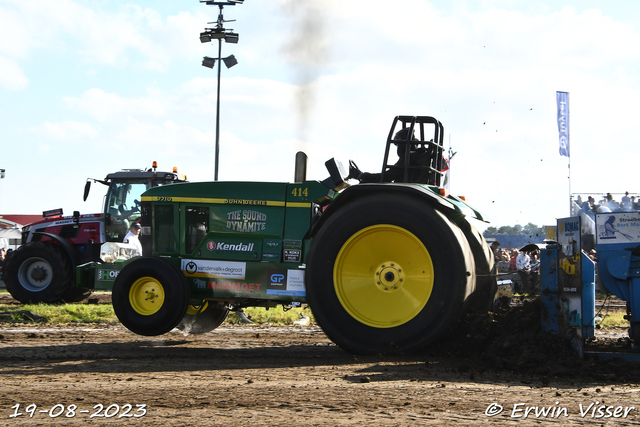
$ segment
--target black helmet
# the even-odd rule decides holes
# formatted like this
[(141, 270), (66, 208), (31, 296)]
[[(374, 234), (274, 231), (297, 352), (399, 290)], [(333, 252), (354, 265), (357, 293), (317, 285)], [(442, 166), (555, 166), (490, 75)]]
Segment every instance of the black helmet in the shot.
[[(410, 127), (406, 127), (399, 130), (395, 135), (393, 139), (395, 141), (407, 141), (409, 136)], [(404, 155), (408, 144), (400, 144), (393, 142), (398, 146), (397, 150), (397, 154), (401, 159)], [(417, 148), (417, 144), (411, 144), (408, 150), (412, 151)], [(410, 139), (416, 141), (417, 141), (413, 132)]]
[[(408, 140), (410, 128), (408, 126), (407, 128), (403, 128), (396, 133), (393, 139), (396, 140), (400, 141), (404, 141)], [(415, 136), (413, 133), (411, 138), (412, 140), (416, 140)]]

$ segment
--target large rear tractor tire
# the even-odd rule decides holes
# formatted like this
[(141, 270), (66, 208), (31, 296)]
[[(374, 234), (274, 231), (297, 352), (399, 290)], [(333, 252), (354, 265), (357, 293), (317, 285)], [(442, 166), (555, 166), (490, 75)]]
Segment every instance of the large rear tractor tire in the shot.
[(175, 328), (186, 313), (189, 300), (189, 289), (186, 280), (180, 270), (168, 260), (157, 257), (150, 258), (145, 257), (134, 260), (122, 269), (114, 283), (112, 291), (112, 301), (114, 312), (122, 324), (137, 335), (154, 336), (164, 334)]
[(61, 301), (66, 292), (70, 290), (74, 284), (74, 275), (71, 267), (71, 263), (66, 254), (58, 247), (53, 244), (38, 241), (21, 246), (8, 258), (4, 267), (3, 276), (7, 289), (13, 298), (24, 304), (31, 303), (57, 303)]
[(445, 332), (446, 328), (461, 314), (464, 303), (473, 290), (474, 268), (473, 255), (461, 230), (444, 215), (423, 201), (396, 194), (386, 194), (361, 198), (348, 204), (326, 221), (314, 239), (308, 256), (306, 283), (308, 301), (316, 319), (330, 339), (346, 350), (354, 353), (369, 354), (402, 352), (428, 344)]
[(211, 305), (206, 301), (202, 303), (205, 306), (199, 305), (189, 305), (186, 313), (178, 325), (177, 328), (184, 333), (199, 334), (210, 332), (222, 324), (229, 314), (229, 309), (225, 307), (222, 307)]
[(471, 304), (471, 308), (479, 312), (485, 312), (493, 308), (494, 303), (497, 291), (497, 276), (495, 259), (492, 250), (480, 232), (467, 221), (463, 221), (460, 226), (468, 241), (473, 254), (476, 267), (476, 289)]

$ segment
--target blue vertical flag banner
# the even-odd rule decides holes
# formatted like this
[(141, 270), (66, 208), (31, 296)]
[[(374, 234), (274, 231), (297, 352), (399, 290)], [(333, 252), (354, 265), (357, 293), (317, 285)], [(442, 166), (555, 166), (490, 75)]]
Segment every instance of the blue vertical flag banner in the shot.
[(559, 152), (561, 156), (570, 157), (569, 132), (569, 107), (568, 92), (562, 92), (556, 91), (557, 105), (557, 117), (559, 136)]

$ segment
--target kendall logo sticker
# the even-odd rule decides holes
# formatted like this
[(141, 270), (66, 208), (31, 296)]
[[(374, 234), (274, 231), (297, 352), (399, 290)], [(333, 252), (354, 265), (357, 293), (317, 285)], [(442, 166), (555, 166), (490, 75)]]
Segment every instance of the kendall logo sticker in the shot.
[(207, 248), (211, 251), (215, 250), (218, 251), (251, 252), (254, 250), (254, 243), (244, 244), (245, 243), (231, 244), (223, 242), (219, 242), (209, 241), (207, 244)]

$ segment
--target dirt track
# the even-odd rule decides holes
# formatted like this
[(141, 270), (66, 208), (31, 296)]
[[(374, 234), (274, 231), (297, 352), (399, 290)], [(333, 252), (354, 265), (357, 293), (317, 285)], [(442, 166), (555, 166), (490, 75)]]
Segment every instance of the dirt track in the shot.
[[(64, 325), (59, 327), (9, 324), (0, 324), (0, 417), (5, 425), (97, 424), (110, 423), (133, 425), (438, 425), (467, 424), (492, 425), (532, 425), (550, 421), (564, 425), (640, 425), (640, 369), (628, 364), (584, 362), (567, 353), (559, 354), (553, 340), (539, 343), (537, 354), (528, 358), (530, 340), (517, 345), (488, 337), (460, 337), (444, 341), (418, 354), (399, 356), (351, 356), (332, 344), (317, 327), (226, 326), (208, 334), (184, 336), (176, 331), (160, 337), (140, 337), (117, 325)], [(618, 418), (600, 418), (589, 404), (613, 406), (609, 411)], [(524, 418), (526, 407), (557, 408), (545, 417), (531, 412)], [(488, 320), (488, 325), (499, 325), (508, 312)], [(25, 409), (29, 404), (38, 405), (31, 419)], [(501, 413), (491, 418), (485, 414), (499, 407), (504, 407)], [(503, 329), (485, 329), (496, 337)], [(89, 418), (100, 409), (103, 404), (102, 417)], [(519, 329), (517, 318), (511, 318), (512, 328)], [(14, 418), (17, 404), (22, 415)], [(580, 404), (587, 413), (581, 417)], [(126, 415), (127, 404), (133, 405)], [(50, 417), (62, 412), (55, 420)], [(53, 409), (52, 413), (38, 412)]]

